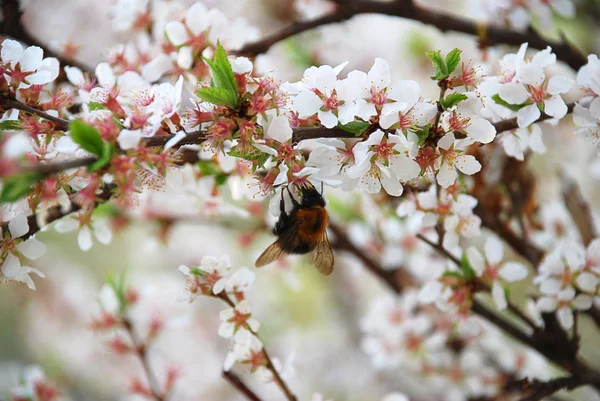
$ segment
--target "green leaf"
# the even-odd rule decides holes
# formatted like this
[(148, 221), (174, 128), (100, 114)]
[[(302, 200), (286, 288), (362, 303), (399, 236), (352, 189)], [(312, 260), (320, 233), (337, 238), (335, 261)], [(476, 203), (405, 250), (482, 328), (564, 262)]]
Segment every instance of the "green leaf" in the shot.
[(436, 51), (430, 51), (425, 54), (432, 61), (435, 71), (436, 75), (432, 76), (431, 79), (437, 80), (441, 80), (446, 78), (449, 76), (448, 69), (446, 62), (442, 56), (440, 50)]
[(103, 142), (103, 146), (101, 155), (95, 162), (88, 166), (87, 170), (90, 172), (97, 170), (103, 167), (110, 162), (111, 159), (114, 152), (115, 148), (113, 144), (108, 142)]
[(96, 207), (93, 211), (93, 216), (96, 218), (109, 218), (119, 216), (120, 214), (119, 208), (114, 204), (110, 202), (104, 202)]
[(520, 104), (512, 104), (507, 102), (501, 98), (499, 94), (496, 94), (491, 97), (494, 101), (494, 102), (511, 110), (516, 112), (517, 111), (526, 106), (526, 103)]
[(103, 141), (97, 129), (87, 124), (80, 120), (75, 120), (70, 123), (69, 128), (73, 141), (80, 145), (85, 150), (98, 156), (102, 156), (103, 150), (104, 148)]
[(0, 122), (0, 131), (14, 131), (19, 130), (22, 128), (20, 122), (16, 120), (7, 120)]
[(18, 174), (5, 178), (2, 190), (0, 194), (0, 203), (14, 202), (20, 199), (26, 195), (31, 191), (31, 187), (43, 178), (43, 174), (36, 172), (28, 172), (24, 173)]
[(449, 109), (456, 105), (462, 101), (467, 100), (468, 98), (465, 94), (454, 92), (445, 97), (440, 102), (445, 111), (446, 110)]
[(447, 68), (448, 74), (452, 74), (456, 69), (461, 60), (460, 56), (462, 52), (462, 51), (457, 48), (455, 48), (446, 55), (445, 62)]
[(101, 110), (107, 110), (108, 108), (104, 105), (98, 102), (89, 102), (88, 105), (90, 111)]
[(215, 184), (218, 186), (220, 186), (226, 183), (229, 176), (230, 175), (222, 173), (215, 176)]
[(238, 108), (238, 86), (230, 63), (227, 58), (227, 54), (218, 41), (217, 43), (217, 47), (214, 54), (213, 60), (204, 59), (211, 69), (212, 77), (211, 85), (212, 87), (225, 90), (231, 94), (236, 100), (227, 104), (222, 104), (234, 108)]
[(233, 148), (227, 152), (228, 155), (250, 161), (259, 160), (263, 158), (263, 152), (256, 148), (252, 148), (255, 150), (244, 152), (240, 152), (237, 147)]
[(344, 125), (340, 124), (337, 126), (347, 132), (349, 132), (355, 135), (356, 136), (362, 135), (370, 126), (368, 122), (356, 120)]
[(467, 280), (472, 280), (476, 276), (475, 272), (471, 266), (467, 256), (465, 252), (462, 256), (461, 261), (461, 266), (460, 266), (463, 273), (464, 278)]
[(451, 277), (459, 279), (464, 279), (463, 275), (460, 272), (456, 271), (448, 271), (444, 273), (443, 272), (442, 277)]
[(196, 91), (196, 95), (201, 99), (212, 104), (222, 106), (226, 106), (235, 110), (238, 106), (238, 100), (237, 93), (234, 93), (229, 90), (221, 88), (213, 87), (208, 88), (201, 88)]
[(420, 147), (424, 145), (427, 138), (428, 138), (431, 128), (431, 124), (427, 124), (427, 125), (418, 129), (412, 131), (418, 138), (418, 144)]
[(121, 315), (124, 314), (127, 306), (126, 287), (126, 281), (125, 272), (116, 277), (114, 276), (109, 276), (107, 280), (108, 285), (110, 286), (117, 298), (119, 303), (119, 310)]
[(220, 174), (221, 172), (220, 168), (212, 161), (210, 160), (202, 160), (198, 162), (197, 163), (198, 168), (199, 166), (200, 171), (203, 176), (211, 176)]

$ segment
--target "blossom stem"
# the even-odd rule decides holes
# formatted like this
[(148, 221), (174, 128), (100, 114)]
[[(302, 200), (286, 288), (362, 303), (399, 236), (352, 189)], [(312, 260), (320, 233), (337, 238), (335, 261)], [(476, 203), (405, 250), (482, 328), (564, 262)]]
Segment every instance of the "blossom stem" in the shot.
[[(266, 366), (271, 372), (276, 383), (279, 387), (286, 397), (288, 401), (297, 401), (297, 398), (283, 379), (277, 370), (270, 357), (262, 340), (256, 332), (252, 330), (250, 326), (245, 322), (245, 328), (253, 334), (256, 338), (260, 340), (263, 345), (262, 350), (262, 354), (266, 361)], [(217, 296), (226, 303), (232, 308), (235, 308), (235, 304), (226, 293), (222, 293)]]
[(399, 17), (422, 22), (436, 27), (443, 32), (452, 31), (478, 36), (480, 48), (501, 44), (519, 46), (523, 43), (528, 42), (530, 47), (542, 50), (550, 45), (558, 58), (577, 70), (587, 63), (587, 59), (579, 50), (567, 43), (553, 43), (546, 40), (531, 29), (525, 32), (519, 32), (497, 26), (490, 26), (421, 7), (407, 1), (382, 2), (371, 0), (357, 0), (342, 3), (331, 13), (312, 20), (294, 23), (256, 42), (247, 44), (235, 53), (241, 55), (252, 57), (266, 52), (275, 44), (285, 39), (296, 35), (325, 25), (342, 22), (360, 14), (380, 14)]
[(130, 337), (132, 341), (134, 349), (142, 365), (146, 375), (152, 395), (157, 401), (163, 401), (166, 399), (160, 390), (160, 387), (154, 373), (151, 368), (148, 353), (148, 344), (140, 339), (137, 334), (130, 319), (124, 316), (123, 321), (123, 325)]
[(53, 116), (43, 111), (37, 109), (33, 107), (27, 105), (21, 102), (2, 95), (0, 95), (0, 105), (7, 109), (15, 109), (23, 111), (32, 114), (34, 114), (44, 119), (52, 122), (56, 124), (61, 129), (65, 131), (68, 130), (69, 121), (58, 117)]
[(222, 373), (223, 378), (226, 380), (250, 401), (262, 401), (253, 391), (249, 389), (245, 383), (235, 374), (233, 372), (224, 370)]

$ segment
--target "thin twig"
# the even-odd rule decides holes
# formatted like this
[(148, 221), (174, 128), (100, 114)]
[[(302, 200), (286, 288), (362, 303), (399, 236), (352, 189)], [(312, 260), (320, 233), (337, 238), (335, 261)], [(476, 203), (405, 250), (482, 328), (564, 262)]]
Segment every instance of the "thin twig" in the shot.
[(230, 371), (225, 371), (225, 369), (222, 373), (223, 378), (226, 380), (234, 387), (244, 396), (250, 401), (262, 401), (253, 391), (249, 389), (237, 375)]
[(165, 399), (154, 373), (151, 368), (148, 353), (148, 344), (147, 344), (139, 338), (130, 319), (124, 317), (123, 321), (123, 325), (130, 337), (133, 344), (133, 348), (139, 359), (142, 365), (146, 375), (151, 393), (157, 401), (164, 401)]
[(558, 58), (577, 70), (587, 63), (586, 57), (578, 50), (567, 43), (555, 43), (549, 42), (531, 30), (522, 33), (497, 26), (486, 26), (478, 22), (464, 19), (414, 5), (412, 2), (382, 2), (371, 0), (355, 0), (339, 6), (331, 13), (313, 20), (298, 22), (284, 28), (256, 42), (245, 45), (236, 54), (252, 57), (264, 53), (277, 43), (285, 39), (296, 35), (325, 25), (342, 22), (360, 14), (380, 14), (399, 17), (422, 22), (436, 27), (443, 32), (450, 31), (465, 33), (479, 37), (480, 47), (502, 44), (519, 46), (523, 43), (528, 42), (530, 47), (543, 50), (550, 45)]
[(53, 116), (43, 111), (27, 105), (17, 100), (12, 99), (2, 95), (0, 95), (0, 106), (7, 109), (15, 109), (27, 112), (27, 113), (34, 114), (42, 118), (52, 122), (56, 124), (61, 129), (65, 131), (68, 130), (69, 125), (69, 121), (58, 117)]
[[(289, 401), (297, 401), (297, 398), (283, 379), (277, 370), (270, 357), (263, 342), (260, 338), (258, 334), (252, 330), (246, 322), (246, 329), (259, 339), (263, 345), (262, 349), (262, 353), (267, 363), (266, 367), (270, 370), (276, 383), (281, 390)], [(235, 308), (235, 303), (231, 300), (227, 294), (221, 293), (218, 297), (226, 303), (232, 308)]]

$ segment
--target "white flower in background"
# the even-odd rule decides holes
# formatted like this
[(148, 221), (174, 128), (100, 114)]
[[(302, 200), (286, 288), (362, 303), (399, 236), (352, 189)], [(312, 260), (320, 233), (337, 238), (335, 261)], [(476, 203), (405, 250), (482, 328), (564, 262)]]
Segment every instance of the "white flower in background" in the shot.
[(357, 184), (358, 188), (363, 188), (369, 193), (378, 193), (382, 187), (392, 196), (400, 196), (403, 191), (402, 183), (415, 178), (420, 174), (421, 168), (413, 159), (414, 144), (405, 138), (403, 134), (384, 134), (382, 130), (377, 130), (365, 141), (357, 143), (354, 147), (355, 165), (346, 169), (349, 177), (359, 179)]
[(576, 295), (574, 288), (569, 288), (560, 291), (552, 296), (544, 296), (538, 299), (536, 306), (542, 312), (550, 313), (556, 311), (556, 316), (563, 329), (568, 330), (573, 326), (574, 322), (573, 310), (580, 311), (584, 311), (590, 309), (593, 303), (593, 298), (587, 295), (582, 294)]
[(8, 83), (12, 86), (19, 89), (25, 89), (32, 85), (42, 85), (47, 84), (55, 80), (59, 73), (59, 61), (55, 58), (43, 58), (43, 51), (40, 47), (32, 46), (24, 49), (20, 43), (11, 39), (7, 39), (2, 42), (0, 53), (0, 63), (4, 66), (3, 70), (4, 76)]
[(391, 393), (383, 397), (381, 401), (410, 401), (408, 397), (404, 394), (396, 392), (392, 393)]
[[(10, 237), (3, 238), (0, 250), (4, 257), (2, 261), (0, 282), (13, 281), (25, 283), (30, 289), (35, 290), (35, 285), (28, 273), (34, 273), (41, 277), (46, 277), (43, 273), (36, 269), (22, 264), (21, 257), (24, 257), (30, 260), (35, 260), (43, 256), (46, 250), (46, 246), (35, 238), (33, 236), (25, 240), (20, 238), (28, 233), (29, 227), (27, 216), (20, 214), (14, 217), (9, 221), (8, 228)], [(0, 233), (0, 238), (3, 234), (4, 233)]]
[(476, 275), (486, 282), (492, 282), (492, 295), (499, 310), (503, 310), (507, 307), (507, 303), (503, 281), (510, 282), (520, 281), (527, 277), (528, 273), (527, 269), (523, 264), (515, 262), (510, 262), (502, 263), (504, 252), (502, 242), (492, 236), (485, 244), (485, 257), (474, 247), (470, 247), (467, 251), (468, 260)]
[(460, 237), (471, 238), (480, 235), (481, 218), (473, 214), (473, 210), (477, 204), (477, 199), (469, 195), (464, 194), (460, 194), (452, 204), (452, 213), (444, 219), (444, 227), (445, 231), (443, 241), (444, 248), (448, 250), (452, 250), (458, 247)]
[(542, 135), (542, 130), (539, 125), (533, 124), (526, 128), (520, 128), (502, 133), (501, 142), (504, 150), (506, 154), (520, 161), (524, 161), (524, 155), (527, 149), (531, 149), (534, 153), (541, 154), (546, 153), (546, 148), (543, 142)]
[(538, 17), (543, 28), (547, 30), (552, 28), (553, 12), (555, 12), (560, 15), (567, 18), (573, 18), (576, 14), (576, 9), (572, 0), (529, 0), (529, 6), (532, 13)]
[(242, 330), (249, 330), (253, 332), (259, 331), (260, 323), (252, 317), (250, 306), (248, 300), (243, 300), (233, 308), (229, 308), (221, 311), (220, 316), (221, 324), (218, 331), (219, 336), (226, 338), (232, 338), (237, 331)]
[(587, 310), (592, 306), (593, 296), (597, 293), (600, 282), (600, 240), (596, 239), (589, 244), (587, 251), (579, 243), (566, 239), (544, 258), (538, 269), (538, 274), (533, 283), (537, 284), (543, 296), (538, 299), (536, 306), (541, 312), (551, 312), (556, 310), (557, 316), (562, 326), (566, 329), (571, 327), (573, 323), (572, 310)]
[(311, 401), (332, 401), (331, 399), (327, 400), (319, 393), (314, 393), (312, 396)]
[[(600, 153), (600, 107), (594, 110), (592, 115), (592, 109), (585, 108), (578, 104), (576, 104), (574, 109), (573, 118), (574, 123), (579, 127), (575, 130), (575, 134), (582, 137), (587, 141), (597, 147)], [(600, 102), (597, 103), (600, 106)]]
[(81, 214), (79, 215), (72, 215), (64, 218), (56, 222), (54, 226), (57, 232), (62, 233), (72, 232), (73, 231), (78, 230), (78, 244), (81, 250), (85, 252), (92, 248), (93, 244), (92, 233), (99, 242), (105, 245), (109, 244), (112, 239), (112, 233), (109, 227), (109, 223), (108, 219), (100, 219), (92, 218), (91, 221), (84, 222), (80, 220), (80, 216), (84, 216)]
[(354, 120), (356, 108), (348, 82), (337, 80), (337, 76), (346, 63), (334, 68), (330, 66), (311, 67), (305, 71), (302, 82), (286, 85), (291, 97), (291, 109), (296, 111), (301, 119), (312, 117), (316, 114), (321, 124), (328, 128), (334, 128), (338, 123), (347, 124)]
[(464, 153), (464, 149), (470, 142), (463, 140), (456, 141), (453, 133), (451, 131), (438, 141), (438, 147), (442, 157), (442, 161), (436, 176), (438, 182), (443, 188), (447, 188), (455, 182), (458, 176), (457, 169), (468, 176), (476, 173), (481, 170), (481, 165), (474, 156), (470, 155)]
[[(145, 22), (143, 17), (147, 16), (149, 0), (118, 0), (111, 10), (112, 24), (114, 31), (127, 31), (136, 28), (144, 28), (144, 26), (139, 26)], [(149, 19), (147, 23), (152, 22)]]

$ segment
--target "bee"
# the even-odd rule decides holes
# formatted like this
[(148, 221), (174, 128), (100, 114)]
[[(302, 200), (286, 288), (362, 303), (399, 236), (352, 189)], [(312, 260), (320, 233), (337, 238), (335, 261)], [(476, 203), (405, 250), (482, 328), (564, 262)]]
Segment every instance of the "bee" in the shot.
[(286, 188), (293, 203), (293, 209), (288, 215), (285, 210), (285, 204), (282, 191), (280, 206), (281, 214), (272, 232), (279, 238), (265, 250), (258, 258), (255, 263), (256, 267), (262, 267), (280, 258), (284, 253), (291, 254), (305, 254), (310, 253), (309, 261), (324, 275), (330, 275), (333, 269), (334, 258), (326, 231), (328, 224), (328, 214), (325, 208), (325, 201), (322, 195), (310, 183), (299, 187), (301, 196), (300, 202), (294, 198), (288, 187)]

